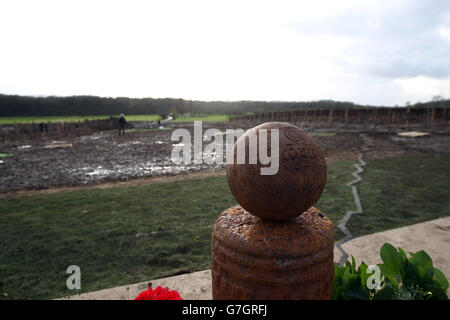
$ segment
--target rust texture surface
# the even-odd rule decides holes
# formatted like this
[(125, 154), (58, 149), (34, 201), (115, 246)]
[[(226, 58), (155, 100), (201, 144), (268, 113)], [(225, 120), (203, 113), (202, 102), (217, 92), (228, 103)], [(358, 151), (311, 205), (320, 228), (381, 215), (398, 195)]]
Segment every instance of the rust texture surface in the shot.
[[(334, 245), (334, 229), (331, 221), (313, 205), (319, 200), (327, 179), (327, 168), (323, 153), (312, 138), (295, 126), (288, 123), (270, 122), (251, 129), (238, 139), (234, 145), (234, 163), (227, 165), (227, 177), (229, 186), (233, 195), (240, 205), (232, 207), (221, 214), (215, 223), (212, 236), (212, 261), (211, 266), (213, 299), (233, 300), (238, 299), (252, 300), (269, 299), (329, 299), (334, 275), (333, 255)], [(262, 128), (272, 133), (271, 129), (277, 129), (279, 136), (279, 154), (275, 155), (271, 147), (272, 136), (268, 134), (266, 153), (273, 159), (278, 156), (279, 162), (278, 171), (272, 175), (262, 175), (260, 169), (264, 166), (259, 162), (260, 149), (257, 162), (249, 149), (250, 144), (259, 142), (262, 135)], [(237, 156), (245, 149), (245, 163), (237, 164)]]
[(213, 299), (245, 299), (249, 300), (268, 299), (329, 299), (334, 272), (333, 262), (334, 230), (332, 222), (316, 208), (312, 207), (299, 216), (289, 221), (266, 221), (247, 212), (241, 206), (237, 205), (228, 209), (220, 215), (214, 227), (212, 237), (212, 281)]
[[(299, 215), (318, 201), (326, 183), (327, 175), (327, 168), (323, 152), (318, 146), (313, 139), (297, 127), (288, 123), (278, 122), (269, 122), (256, 127), (248, 131), (235, 142), (234, 147), (235, 163), (227, 165), (227, 176), (230, 189), (237, 202), (245, 209), (251, 213), (267, 220), (285, 220)], [(279, 129), (279, 169), (275, 175), (261, 175), (260, 171), (261, 167), (267, 167), (270, 165), (262, 165), (259, 161), (255, 164), (249, 164), (249, 150), (248, 146), (251, 135), (259, 137), (260, 129)], [(245, 164), (237, 164), (237, 152), (239, 144), (245, 144), (246, 156)], [(268, 132), (268, 150), (270, 150), (270, 136)]]

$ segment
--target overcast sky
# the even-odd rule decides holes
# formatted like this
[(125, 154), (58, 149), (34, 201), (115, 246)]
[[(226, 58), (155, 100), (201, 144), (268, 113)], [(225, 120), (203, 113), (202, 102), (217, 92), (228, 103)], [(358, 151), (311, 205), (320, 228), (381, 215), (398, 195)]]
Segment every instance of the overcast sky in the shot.
[(268, 100), (305, 101), (329, 99), (372, 105), (403, 105), (407, 102), (430, 101), (436, 94), (450, 99), (450, 0), (372, 1), (317, 1), (229, 1), (169, 1), (94, 1), (39, 1), (1, 0), (0, 5), (0, 93), (27, 95), (84, 95), (146, 97), (166, 97), (207, 100)]

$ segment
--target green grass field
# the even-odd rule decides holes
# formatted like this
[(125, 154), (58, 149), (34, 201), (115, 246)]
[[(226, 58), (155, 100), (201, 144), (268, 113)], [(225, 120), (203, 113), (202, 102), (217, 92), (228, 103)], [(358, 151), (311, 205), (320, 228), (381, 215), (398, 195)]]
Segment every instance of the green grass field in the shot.
[[(77, 116), (41, 116), (7, 117), (0, 117), (0, 124), (24, 124), (28, 123), (55, 122), (63, 121), (64, 122), (75, 122), (87, 120), (91, 120), (108, 119), (110, 115), (95, 115)], [(148, 115), (126, 115), (126, 119), (130, 122), (135, 121), (156, 121), (162, 118), (161, 116), (154, 114), (150, 114)], [(114, 117), (119, 117), (119, 115), (112, 115)]]
[[(110, 115), (95, 115), (77, 116), (35, 116), (13, 117), (0, 117), (0, 124), (15, 124), (13, 123), (22, 124), (30, 123), (53, 122), (57, 122), (61, 121), (66, 122), (75, 122), (87, 120), (91, 120), (108, 119)], [(150, 114), (148, 115), (126, 115), (126, 119), (130, 122), (135, 121), (156, 121), (162, 118), (161, 116), (154, 114)], [(112, 115), (114, 117), (119, 117), (119, 115)]]
[(102, 115), (94, 115), (92, 116), (26, 116), (20, 117), (22, 116), (12, 117), (0, 117), (0, 124), (24, 124), (28, 123), (55, 122), (63, 121), (66, 122), (74, 122), (83, 121), (86, 119), (90, 120), (97, 119), (106, 119), (110, 116)]
[[(120, 187), (102, 190), (96, 189), (12, 198), (0, 198), (0, 299), (44, 299), (62, 297), (76, 292), (66, 289), (67, 267), (74, 264), (81, 268), (81, 290), (76, 293), (102, 289), (168, 276), (178, 272), (190, 272), (210, 268), (211, 233), (213, 225), (219, 214), (235, 202), (229, 190), (225, 177), (215, 177), (133, 187)], [(365, 211), (364, 215), (351, 218), (351, 231), (359, 235), (449, 215), (450, 211), (448, 184), (450, 173), (448, 155), (434, 155), (377, 160), (368, 162), (361, 186), (361, 200)], [(328, 183), (317, 206), (337, 225), (348, 209), (352, 210), (354, 205), (351, 189), (344, 184), (352, 180), (355, 161), (334, 163), (328, 166)], [(336, 241), (344, 235), (336, 229)]]
[(364, 211), (364, 215), (353, 215), (347, 227), (352, 234), (357, 236), (386, 230), (386, 225), (390, 228), (396, 228), (426, 221), (440, 217), (450, 215), (450, 190), (449, 186), (450, 176), (450, 155), (435, 155), (431, 154), (426, 156), (404, 157), (379, 160), (368, 163), (367, 171), (362, 174), (363, 180), (358, 187), (359, 193)]
[[(139, 121), (155, 121), (160, 120), (162, 119), (160, 115), (154, 114), (151, 114), (147, 115), (125, 115), (125, 117), (128, 122)], [(118, 115), (115, 117), (119, 117)]]
[(179, 116), (173, 121), (178, 122), (191, 122), (195, 121), (212, 122), (226, 122), (230, 119), (228, 115), (214, 115), (200, 114), (196, 116), (190, 116), (188, 115), (184, 117)]
[[(24, 124), (28, 123), (55, 122), (63, 121), (64, 122), (75, 122), (87, 120), (108, 119), (111, 115), (95, 115), (77, 116), (35, 116), (13, 117), (0, 117), (0, 124)], [(213, 115), (199, 114), (195, 116), (190, 116), (189, 114), (185, 117), (178, 117), (173, 121), (178, 122), (191, 122), (195, 121), (214, 122), (226, 122), (230, 119), (228, 115)], [(127, 121), (131, 122), (136, 121), (156, 121), (162, 119), (160, 115), (155, 114), (141, 115), (125, 115)], [(113, 115), (113, 117), (117, 117), (120, 115)]]

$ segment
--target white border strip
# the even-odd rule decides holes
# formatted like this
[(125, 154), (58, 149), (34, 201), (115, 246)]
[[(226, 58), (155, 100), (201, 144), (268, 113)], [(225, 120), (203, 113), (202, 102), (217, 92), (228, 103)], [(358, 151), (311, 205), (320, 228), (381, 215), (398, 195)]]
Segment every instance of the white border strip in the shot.
[(349, 258), (349, 254), (342, 248), (342, 244), (354, 238), (350, 231), (345, 227), (352, 215), (357, 214), (362, 214), (363, 210), (357, 189), (354, 185), (363, 179), (358, 175), (365, 170), (360, 166), (365, 166), (366, 164), (362, 159), (363, 155), (359, 153), (358, 158), (360, 163), (354, 165), (357, 170), (351, 174), (356, 178), (356, 179), (346, 184), (347, 186), (351, 187), (357, 211), (348, 211), (338, 225), (339, 229), (345, 234), (345, 238), (341, 240), (336, 243), (336, 247), (341, 251), (342, 255), (338, 263), (339, 265), (344, 265), (346, 260)]

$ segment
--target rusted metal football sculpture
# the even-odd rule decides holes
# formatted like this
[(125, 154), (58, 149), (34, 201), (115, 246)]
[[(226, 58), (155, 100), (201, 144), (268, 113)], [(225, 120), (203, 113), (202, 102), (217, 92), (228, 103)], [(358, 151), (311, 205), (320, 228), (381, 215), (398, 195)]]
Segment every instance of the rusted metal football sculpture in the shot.
[(263, 124), (252, 129), (238, 139), (234, 146), (234, 153), (237, 154), (238, 144), (246, 144), (246, 160), (248, 156), (249, 135), (259, 135), (260, 129), (279, 129), (279, 169), (275, 175), (261, 175), (261, 168), (267, 166), (260, 163), (252, 164), (239, 164), (235, 162), (227, 165), (227, 176), (229, 186), (234, 197), (241, 206), (252, 214), (267, 220), (285, 220), (300, 215), (318, 201), (326, 183), (327, 175), (327, 168), (323, 153), (313, 139), (297, 127), (288, 123), (272, 122)]
[(279, 128), (279, 171), (274, 175), (260, 175), (261, 164), (231, 164), (227, 166), (228, 183), (235, 198), (240, 204), (225, 210), (219, 217), (214, 226), (212, 236), (212, 261), (211, 266), (213, 299), (221, 300), (300, 299), (329, 299), (334, 273), (333, 257), (334, 241), (334, 230), (332, 222), (319, 210), (311, 206), (318, 200), (326, 182), (326, 165), (322, 152), (312, 139), (292, 124), (275, 122), (264, 124), (254, 128), (236, 142), (235, 147), (240, 143), (246, 143), (247, 137), (258, 132), (260, 128), (272, 129)]

